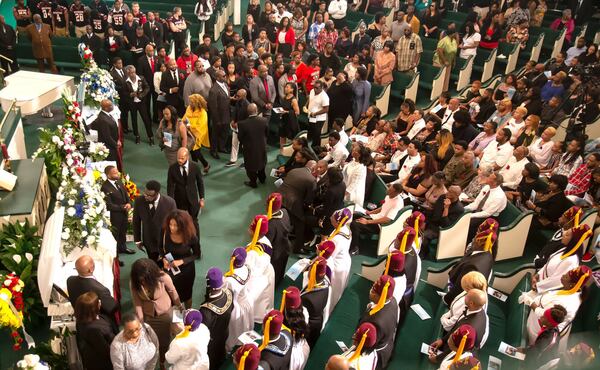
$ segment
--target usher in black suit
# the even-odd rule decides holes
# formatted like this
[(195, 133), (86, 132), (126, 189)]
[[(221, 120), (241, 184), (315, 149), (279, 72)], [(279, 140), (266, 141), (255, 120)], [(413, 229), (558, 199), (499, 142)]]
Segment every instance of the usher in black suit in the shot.
[(118, 147), (118, 138), (119, 140), (117, 122), (108, 113), (101, 111), (96, 119), (91, 123), (90, 128), (98, 132), (98, 141), (104, 144), (109, 149), (109, 154), (106, 160), (109, 161), (117, 161), (118, 157), (117, 153)]
[[(142, 196), (137, 197), (134, 202), (133, 221), (133, 227), (134, 241), (142, 243), (146, 250), (150, 259), (157, 261), (159, 256), (159, 243), (162, 236), (162, 228), (164, 220), (168, 214), (177, 209), (175, 202), (172, 198), (161, 193), (157, 202), (150, 203)], [(157, 203), (157, 205), (152, 211), (150, 207)]]
[(100, 190), (105, 194), (106, 206), (110, 213), (111, 230), (117, 242), (117, 248), (118, 252), (122, 252), (126, 250), (126, 235), (128, 224), (128, 213), (124, 206), (129, 203), (129, 197), (123, 183), (119, 180), (114, 181), (110, 180), (105, 180)]
[[(179, 117), (183, 117), (185, 111), (185, 107), (183, 97), (182, 97), (185, 80), (185, 74), (183, 70), (176, 69), (175, 71), (167, 70), (164, 72), (162, 74), (160, 86), (160, 90), (166, 94), (165, 96), (167, 104), (175, 107), (177, 111)], [(177, 87), (179, 88), (177, 92), (172, 92), (171, 89)]]
[(189, 160), (182, 167), (179, 163), (175, 163), (169, 167), (168, 171), (167, 186), (167, 194), (175, 200), (178, 209), (187, 211), (191, 215), (198, 232), (197, 218), (200, 209), (199, 200), (204, 198), (204, 186), (201, 172), (197, 164)]
[[(137, 89), (134, 90), (133, 81), (128, 78), (125, 83), (125, 95), (121, 97), (131, 113), (132, 124), (133, 132), (137, 139), (139, 136), (137, 115), (140, 114), (146, 131), (147, 137), (151, 139), (153, 136), (152, 124), (150, 116), (149, 106), (146, 104), (149, 97), (150, 88), (147, 81), (141, 76), (137, 76)], [(136, 97), (131, 95), (135, 93)]]
[(96, 293), (100, 300), (100, 312), (110, 319), (111, 322), (114, 323), (114, 315), (119, 307), (115, 299), (111, 296), (110, 291), (93, 277), (70, 276), (67, 280), (67, 291), (69, 296), (69, 300), (74, 308), (78, 298), (85, 293), (90, 292)]

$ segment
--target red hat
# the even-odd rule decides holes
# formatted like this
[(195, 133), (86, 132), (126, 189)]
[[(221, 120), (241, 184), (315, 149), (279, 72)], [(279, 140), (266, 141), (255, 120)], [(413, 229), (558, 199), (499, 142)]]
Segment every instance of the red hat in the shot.
[(241, 346), (235, 351), (234, 356), (235, 363), (237, 364), (237, 370), (257, 370), (260, 360), (260, 351), (255, 344), (249, 343)]
[(491, 254), (492, 247), (496, 241), (497, 237), (496, 232), (489, 228), (478, 232), (475, 237), (475, 238), (478, 242), (483, 243), (484, 250), (490, 252)]
[(562, 254), (561, 259), (564, 259), (575, 253), (577, 253), (581, 248), (583, 244), (593, 233), (589, 226), (585, 224), (582, 224), (578, 226), (571, 228), (572, 234), (571, 240), (569, 242), (565, 252)]
[(589, 280), (590, 279), (592, 274), (592, 270), (588, 266), (582, 265), (580, 266), (575, 268), (567, 272), (569, 279), (571, 283), (576, 284), (581, 280), (581, 286), (585, 285)]
[(395, 286), (395, 282), (393, 278), (391, 276), (387, 275), (383, 275), (379, 277), (377, 281), (375, 281), (372, 287), (372, 290), (376, 293), (380, 295), (383, 293), (384, 288), (387, 283), (389, 283), (389, 285), (387, 291), (386, 299), (390, 299), (393, 295), (393, 291)]
[(327, 272), (327, 262), (325, 258), (321, 256), (317, 256), (312, 262), (308, 269), (308, 273), (309, 279), (306, 289), (306, 291), (311, 291), (315, 287), (317, 280), (321, 281)]
[(395, 245), (398, 250), (404, 253), (409, 252), (416, 237), (416, 233), (415, 229), (411, 226), (405, 226), (403, 230), (397, 234)]
[[(263, 320), (263, 330), (268, 329), (269, 336), (272, 338), (276, 336), (280, 333), (282, 327), (284, 316), (280, 311), (276, 310), (272, 310), (266, 314)], [(271, 323), (267, 327), (267, 322)]]
[(251, 231), (256, 231), (256, 227), (258, 223), (259, 219), (261, 222), (259, 233), (260, 236), (264, 236), (268, 231), (268, 221), (267, 216), (263, 215), (256, 215), (253, 220), (250, 226)]
[(492, 218), (488, 218), (482, 222), (479, 226), (476, 232), (480, 232), (486, 230), (493, 230), (496, 234), (499, 228), (499, 222)]
[(470, 350), (474, 347), (477, 334), (475, 328), (467, 324), (463, 324), (450, 335), (455, 346), (459, 347), (464, 337), (465, 341), (464, 345), (463, 350)]
[(280, 210), (282, 205), (282, 195), (279, 193), (275, 192), (273, 193), (272, 193), (268, 196), (266, 201), (267, 205), (267, 217), (270, 219), (273, 212), (276, 212)]
[(577, 206), (573, 206), (563, 213), (562, 218), (564, 218), (566, 222), (563, 226), (563, 227), (567, 228), (575, 226), (578, 226), (583, 212), (581, 208)]
[(377, 329), (372, 323), (368, 322), (364, 322), (359, 325), (354, 334), (354, 339), (359, 342), (357, 345), (358, 347), (364, 334), (366, 335), (363, 347), (361, 349), (371, 350), (375, 346), (377, 339)]
[(300, 290), (294, 286), (290, 286), (284, 290), (283, 290), (281, 303), (280, 310), (282, 312), (286, 309), (290, 308), (291, 309), (296, 309), (300, 308), (302, 304), (300, 294)]
[(388, 254), (384, 275), (387, 275), (389, 272), (400, 273), (404, 272), (405, 258), (405, 254), (398, 250), (394, 250)]
[(449, 370), (480, 370), (482, 369), (480, 361), (475, 357), (471, 354), (470, 356), (459, 359), (455, 362), (454, 362), (450, 365)]
[(426, 220), (425, 215), (422, 213), (418, 211), (414, 211), (405, 221), (404, 226), (409, 226), (415, 229), (416, 231), (418, 228), (419, 233), (423, 232), (426, 226), (425, 222)]
[(327, 259), (328, 258), (334, 253), (335, 249), (335, 244), (334, 242), (329, 240), (325, 240), (318, 245), (317, 250), (318, 255), (323, 257)]

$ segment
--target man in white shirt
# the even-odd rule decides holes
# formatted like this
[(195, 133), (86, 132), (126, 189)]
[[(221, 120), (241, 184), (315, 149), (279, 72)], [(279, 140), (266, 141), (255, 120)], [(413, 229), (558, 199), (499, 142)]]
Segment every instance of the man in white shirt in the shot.
[(342, 29), (345, 25), (345, 19), (347, 11), (347, 0), (332, 0), (329, 4), (328, 8), (328, 12), (333, 20), (335, 25), (335, 29)]
[(346, 148), (349, 141), (349, 137), (344, 128), (345, 127), (345, 123), (344, 119), (340, 118), (336, 118), (334, 121), (332, 126), (334, 131), (338, 132), (340, 136), (340, 143)]
[(568, 49), (567, 50), (567, 57), (565, 61), (565, 63), (568, 67), (571, 63), (572, 59), (581, 55), (581, 54), (586, 52), (587, 50), (585, 43), (585, 39), (582, 37), (578, 39), (577, 40), (576, 45), (573, 46)]
[(485, 184), (481, 191), (473, 202), (465, 207), (465, 210), (472, 211), (469, 229), (468, 240), (472, 239), (476, 232), (478, 227), (486, 218), (491, 217), (496, 218), (506, 207), (507, 203), (507, 199), (505, 194), (501, 187), (503, 180), (503, 176), (497, 173), (493, 173), (484, 180)]
[(341, 142), (339, 133), (334, 131), (329, 134), (329, 144), (330, 148), (326, 155), (323, 158), (323, 160), (329, 162), (328, 167), (336, 167), (341, 168), (349, 154), (347, 149)]
[(307, 102), (308, 114), (308, 130), (307, 139), (311, 142), (311, 146), (314, 147), (320, 146), (320, 137), (322, 128), (324, 123), (327, 119), (327, 114), (329, 107), (329, 98), (326, 92), (324, 91), (322, 82), (318, 80), (313, 83), (313, 88), (310, 92)]
[(414, 167), (420, 163), (421, 158), (420, 154), (421, 146), (420, 142), (416, 141), (412, 141), (407, 148), (407, 155), (399, 170), (398, 175), (398, 179), (393, 183), (402, 183), (406, 177), (408, 177)]
[(456, 98), (452, 98), (449, 102), (448, 106), (445, 111), (443, 116), (441, 118), (441, 128), (451, 131), (453, 126), (454, 120), (454, 113), (460, 109), (460, 100)]
[(277, 11), (275, 14), (275, 20), (278, 25), (280, 23), (282, 18), (286, 17), (291, 20), (293, 16), (290, 12), (287, 11), (284, 5), (281, 2), (277, 4)]
[(416, 109), (413, 114), (415, 120), (412, 127), (411, 128), (408, 132), (406, 136), (410, 139), (412, 140), (420, 131), (426, 127), (426, 122), (423, 117), (423, 113), (421, 109)]
[(504, 180), (501, 186), (506, 189), (515, 190), (520, 182), (522, 178), (522, 172), (526, 164), (530, 161), (526, 158), (529, 152), (527, 148), (522, 146), (520, 146), (514, 149), (513, 156), (509, 159), (507, 163), (498, 173), (502, 176)]
[(485, 165), (493, 167), (494, 171), (497, 171), (506, 165), (513, 153), (514, 147), (510, 144), (511, 132), (508, 128), (502, 128), (497, 131), (496, 136), (496, 140), (491, 142), (482, 152), (480, 156), (480, 161), (479, 166)]
[(368, 234), (378, 234), (380, 231), (380, 225), (394, 221), (398, 213), (404, 206), (403, 199), (400, 194), (404, 191), (402, 185), (398, 183), (394, 183), (388, 187), (387, 194), (381, 207), (371, 211), (366, 211), (366, 214), (356, 212), (353, 216), (353, 220), (350, 226), (352, 238), (351, 240), (350, 253), (354, 255), (358, 254), (358, 246), (361, 233)]

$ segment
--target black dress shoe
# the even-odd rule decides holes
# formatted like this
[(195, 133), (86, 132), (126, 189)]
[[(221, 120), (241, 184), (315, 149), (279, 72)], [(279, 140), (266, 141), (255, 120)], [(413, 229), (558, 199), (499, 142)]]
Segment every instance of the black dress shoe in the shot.
[(149, 145), (152, 146), (154, 145), (154, 141), (152, 137), (150, 137), (149, 140)]
[(204, 175), (207, 175), (208, 174), (211, 167), (210, 164), (208, 165), (205, 167), (204, 166), (203, 172), (204, 170)]
[(138, 144), (139, 144), (141, 140), (140, 141), (140, 136), (135, 136), (135, 143)]
[(252, 188), (257, 188), (257, 184), (255, 183), (253, 183), (249, 181), (245, 181), (244, 184), (245, 185)]
[(126, 247), (127, 248), (121, 249), (117, 252), (119, 253), (124, 254), (135, 254), (135, 251), (131, 249)]
[(123, 262), (119, 260), (119, 266), (122, 267), (124, 266), (124, 262)]
[(263, 179), (259, 179), (259, 181), (261, 184), (265, 184), (266, 178), (261, 178)]

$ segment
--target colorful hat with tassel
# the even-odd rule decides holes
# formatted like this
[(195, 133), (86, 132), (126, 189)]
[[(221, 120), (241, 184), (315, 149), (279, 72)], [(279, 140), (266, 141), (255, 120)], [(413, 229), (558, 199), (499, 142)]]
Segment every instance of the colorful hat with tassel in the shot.
[(426, 218), (424, 214), (418, 211), (415, 211), (411, 213), (411, 215), (404, 221), (404, 226), (409, 226), (413, 228), (418, 232), (416, 233), (421, 233), (425, 230), (426, 224)]
[(280, 310), (282, 313), (286, 309), (297, 309), (301, 307), (302, 303), (300, 294), (300, 290), (294, 286), (290, 286), (282, 291), (282, 296)]
[(491, 228), (489, 229), (485, 229), (481, 231), (480, 231), (476, 234), (475, 238), (479, 243), (483, 243), (483, 250), (492, 253), (492, 248), (497, 239), (497, 236), (495, 230), (494, 232)]
[(563, 213), (562, 217), (565, 221), (565, 224), (561, 226), (565, 229), (566, 229), (579, 226), (579, 222), (580, 222), (583, 211), (580, 207), (576, 206), (572, 206), (567, 210)]
[(203, 317), (200, 311), (195, 309), (189, 309), (184, 312), (184, 321), (183, 319), (184, 326), (184, 331), (177, 335), (177, 338), (184, 338), (188, 336), (190, 332), (194, 331), (199, 327), (203, 320)]
[(376, 344), (377, 338), (377, 330), (375, 326), (371, 323), (367, 322), (363, 322), (356, 330), (353, 337), (356, 347), (352, 356), (347, 360), (351, 363), (360, 357), (363, 350), (372, 350)]
[(397, 250), (393, 250), (392, 252), (388, 253), (385, 270), (383, 275), (389, 275), (393, 276), (404, 272), (405, 258), (405, 254)]
[(277, 212), (281, 209), (282, 203), (282, 195), (279, 193), (275, 192), (270, 194), (267, 198), (267, 218), (269, 221), (272, 217), (273, 213)]
[(584, 252), (579, 250), (583, 244), (593, 233), (589, 226), (585, 224), (580, 225), (572, 228), (572, 236), (570, 241), (565, 252), (561, 255), (561, 259), (564, 259), (578, 252)]
[(457, 348), (453, 363), (459, 360), (465, 350), (468, 351), (473, 349), (477, 335), (475, 328), (467, 324), (462, 325), (451, 334), (452, 341)]
[(306, 289), (309, 292), (313, 290), (316, 284), (324, 278), (327, 272), (327, 262), (325, 258), (321, 256), (317, 256), (312, 262), (309, 268), (309, 280)]
[(250, 226), (249, 225), (249, 230), (251, 230), (253, 234), (252, 240), (250, 244), (247, 249), (247, 251), (255, 247), (257, 242), (259, 238), (265, 235), (268, 231), (268, 221), (267, 216), (263, 215), (256, 215), (253, 220)]
[(398, 233), (394, 243), (397, 250), (398, 250), (405, 254), (411, 251), (412, 245), (416, 238), (417, 233), (413, 227), (409, 226), (405, 226), (403, 230)]
[(449, 370), (482, 370), (481, 364), (479, 360), (475, 357), (472, 355), (465, 357), (454, 362), (450, 365)]
[(382, 275), (373, 285), (371, 289), (374, 293), (378, 294), (380, 297), (377, 303), (373, 306), (369, 312), (369, 315), (373, 315), (380, 311), (384, 306), (387, 300), (393, 296), (393, 292), (395, 287), (395, 281), (391, 276), (387, 275)]
[(563, 295), (568, 295), (576, 293), (588, 282), (592, 274), (592, 270), (588, 266), (582, 265), (571, 270), (566, 273), (570, 282), (575, 285), (570, 289), (567, 290), (563, 289), (556, 294)]
[(332, 232), (328, 238), (330, 240), (337, 235), (344, 226), (348, 224), (352, 221), (352, 212), (348, 208), (344, 208), (333, 212), (332, 216), (337, 223), (336, 229)]
[(260, 351), (256, 345), (252, 343), (248, 343), (241, 346), (235, 351), (234, 356), (234, 361), (237, 365), (236, 370), (257, 370), (260, 360), (261, 355)]
[(242, 267), (246, 261), (247, 253), (246, 249), (242, 247), (239, 247), (234, 249), (231, 256), (229, 265), (229, 269), (225, 276), (232, 276), (234, 273), (234, 269)]
[(284, 316), (280, 311), (276, 310), (272, 310), (266, 314), (263, 320), (263, 337), (262, 344), (258, 347), (261, 351), (267, 346), (271, 338), (274, 338), (278, 336), (281, 330), (283, 323)]
[(330, 240), (325, 240), (318, 245), (317, 250), (317, 254), (327, 259), (334, 253), (336, 247), (334, 242)]
[(487, 218), (480, 224), (477, 230), (478, 233), (485, 230), (491, 230), (497, 233), (499, 228), (499, 224), (498, 221), (492, 218)]
[(220, 289), (223, 285), (223, 274), (222, 272), (219, 268), (215, 267), (211, 267), (207, 272), (206, 278), (207, 280), (207, 287), (214, 289)]

